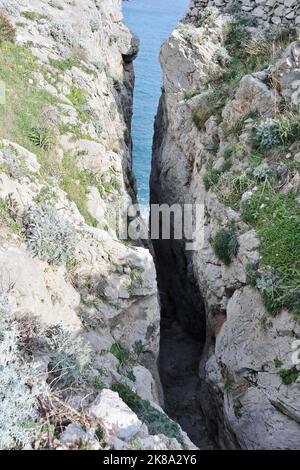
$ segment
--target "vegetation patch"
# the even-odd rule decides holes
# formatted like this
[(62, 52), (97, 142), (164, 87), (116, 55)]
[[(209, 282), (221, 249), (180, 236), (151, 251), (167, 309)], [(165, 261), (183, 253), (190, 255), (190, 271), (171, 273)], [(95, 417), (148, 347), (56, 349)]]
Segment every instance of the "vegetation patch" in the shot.
[(220, 76), (212, 81), (209, 86), (208, 105), (203, 109), (194, 111), (192, 115), (192, 119), (197, 128), (201, 130), (209, 117), (213, 115), (221, 116), (223, 110), (226, 103), (234, 94), (241, 80), (245, 75), (250, 74), (268, 67), (277, 59), (288, 44), (297, 38), (297, 33), (295, 29), (271, 28), (258, 35), (253, 35), (249, 28), (257, 26), (257, 19), (251, 15), (245, 14), (240, 12), (235, 15), (235, 19), (226, 26), (223, 34), (224, 38), (224, 47), (220, 48), (213, 56), (213, 61), (220, 65)]
[(220, 169), (214, 169), (212, 166), (212, 162), (208, 162), (208, 167), (206, 173), (203, 178), (203, 183), (204, 181), (205, 188), (207, 191), (211, 188), (213, 188), (217, 187), (218, 183), (219, 183), (222, 176), (224, 174), (230, 170), (231, 166), (231, 161), (227, 159)]
[(50, 350), (51, 360), (49, 367), (50, 375), (50, 380), (52, 380), (52, 387), (54, 383), (58, 387), (69, 385), (68, 386), (78, 380), (83, 372), (92, 361), (92, 352), (89, 346), (82, 337), (65, 331), (61, 326), (54, 326), (56, 327), (51, 327), (46, 331), (47, 343)]
[(247, 204), (246, 221), (253, 224), (260, 239), (260, 249), (261, 259), (259, 267), (251, 266), (249, 279), (250, 283), (260, 289), (266, 307), (270, 311), (275, 313), (285, 307), (297, 313), (300, 313), (300, 260), (299, 256), (300, 248), (300, 208), (293, 193), (287, 195), (276, 192), (268, 180), (260, 186), (260, 191), (253, 196)]
[(40, 203), (30, 209), (25, 219), (26, 234), (28, 245), (32, 252), (41, 259), (53, 264), (62, 264), (67, 262), (74, 257), (77, 238), (76, 233), (72, 226), (61, 216), (53, 206), (48, 203)]
[(55, 59), (49, 58), (49, 64), (59, 70), (63, 72), (70, 70), (74, 67), (80, 68), (82, 69), (87, 73), (91, 75), (95, 73), (93, 70), (87, 67), (78, 59), (74, 57), (71, 57), (67, 59)]
[(83, 170), (79, 170), (73, 157), (69, 153), (65, 153), (61, 167), (60, 186), (66, 193), (69, 199), (75, 203), (79, 211), (87, 224), (95, 227), (98, 225), (98, 221), (90, 214), (87, 204), (87, 196), (90, 186), (94, 184), (94, 179), (92, 174)]
[(300, 370), (299, 372), (295, 365), (293, 368), (289, 369), (281, 369), (278, 373), (278, 374), (281, 378), (283, 383), (288, 386), (296, 382), (300, 374)]
[(32, 127), (32, 128), (28, 130), (27, 135), (30, 141), (35, 145), (41, 148), (47, 152), (51, 151), (55, 146), (56, 142), (56, 136), (54, 132), (51, 128), (36, 126), (38, 127)]
[(152, 406), (149, 401), (143, 399), (127, 386), (121, 383), (116, 383), (112, 386), (112, 390), (118, 393), (121, 398), (138, 417), (143, 422), (147, 425), (150, 434), (156, 435), (157, 434), (163, 434), (170, 438), (175, 438), (182, 445), (183, 449), (185, 446), (179, 426), (164, 414)]
[(214, 251), (217, 257), (226, 265), (230, 265), (233, 260), (233, 258), (237, 256), (239, 248), (238, 242), (234, 230), (231, 228), (222, 228), (218, 230), (215, 236), (211, 241)]
[(51, 158), (51, 150), (54, 144), (54, 135), (50, 131), (40, 126), (43, 121), (43, 111), (50, 105), (57, 104), (57, 100), (54, 96), (47, 92), (37, 88), (34, 82), (33, 77), (34, 72), (38, 69), (37, 63), (35, 58), (29, 50), (13, 43), (6, 42), (0, 45), (0, 79), (6, 84), (6, 102), (0, 108), (0, 138), (6, 138), (16, 142), (30, 151), (36, 153), (43, 168), (42, 171), (50, 172), (55, 165)]
[(23, 227), (22, 220), (18, 213), (18, 209), (14, 200), (9, 196), (4, 198), (0, 199), (0, 216), (2, 224), (6, 225), (10, 230), (20, 236), (21, 236), (23, 231)]
[(254, 128), (253, 142), (256, 147), (263, 151), (279, 145), (287, 146), (293, 143), (300, 138), (300, 119), (299, 115), (291, 114), (283, 115), (276, 119), (269, 118), (264, 121), (259, 122)]

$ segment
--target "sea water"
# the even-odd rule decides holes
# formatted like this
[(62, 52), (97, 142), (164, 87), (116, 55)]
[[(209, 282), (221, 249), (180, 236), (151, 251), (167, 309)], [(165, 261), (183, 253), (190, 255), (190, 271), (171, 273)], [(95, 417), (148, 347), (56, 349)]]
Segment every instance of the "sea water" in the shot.
[(144, 213), (147, 212), (149, 204), (149, 182), (151, 167), (151, 158), (154, 120), (161, 92), (162, 80), (162, 74), (158, 58), (160, 46), (168, 37), (178, 22), (183, 17), (188, 5), (188, 0), (132, 0), (123, 2), (124, 23), (140, 38), (140, 51), (135, 63), (135, 70), (136, 78), (132, 129), (133, 145), (133, 169), (137, 182), (139, 202)]

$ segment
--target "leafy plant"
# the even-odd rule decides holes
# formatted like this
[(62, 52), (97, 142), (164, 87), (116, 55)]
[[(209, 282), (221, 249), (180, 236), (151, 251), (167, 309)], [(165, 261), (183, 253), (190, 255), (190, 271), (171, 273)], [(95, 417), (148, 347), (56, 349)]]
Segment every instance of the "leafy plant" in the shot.
[(10, 195), (2, 199), (0, 197), (0, 215), (3, 223), (8, 226), (11, 230), (21, 236), (23, 227), (22, 224), (22, 219), (18, 213), (18, 207), (16, 203)]
[(283, 383), (287, 386), (292, 384), (296, 382), (300, 374), (300, 370), (299, 372), (295, 365), (293, 368), (289, 369), (281, 369), (278, 373), (278, 374), (281, 378)]
[(231, 157), (231, 156), (240, 160), (242, 160), (246, 155), (246, 149), (244, 145), (242, 143), (238, 142), (238, 143), (229, 144), (224, 150), (224, 152), (223, 154), (225, 159), (227, 159)]
[(145, 352), (145, 348), (141, 340), (137, 341), (133, 344), (133, 350), (136, 356), (139, 357)]
[(44, 260), (50, 263), (59, 264), (65, 263), (74, 257), (76, 242), (76, 233), (72, 226), (59, 214), (55, 208), (46, 202), (35, 205), (28, 213), (25, 219), (26, 233), (28, 245), (35, 255)]
[(131, 353), (128, 348), (127, 348), (123, 345), (119, 343), (114, 343), (111, 347), (110, 352), (120, 361), (121, 365), (132, 364), (136, 363)]
[(262, 163), (254, 169), (253, 174), (254, 177), (260, 180), (265, 180), (272, 175), (272, 171), (269, 165), (265, 162)]
[(48, 151), (49, 151), (54, 148), (56, 142), (56, 138), (54, 133), (53, 130), (45, 127), (32, 127), (27, 133), (27, 135), (30, 141), (35, 145), (42, 148), (43, 150)]
[(229, 228), (222, 228), (218, 230), (215, 236), (212, 240), (212, 244), (214, 251), (216, 255), (224, 264), (228, 266), (232, 261), (235, 256), (237, 256), (239, 247), (237, 239), (233, 229)]
[(285, 145), (292, 143), (300, 137), (300, 120), (299, 116), (291, 114), (292, 115), (281, 115), (279, 119), (269, 118), (260, 122), (255, 128), (254, 139), (254, 143), (262, 150), (267, 150), (275, 146), (280, 144)]
[(275, 357), (274, 360), (274, 364), (277, 369), (282, 367), (283, 364), (281, 360), (277, 357)]
[(72, 86), (70, 94), (68, 97), (72, 103), (75, 107), (80, 107), (86, 104), (87, 100), (84, 92), (82, 89), (75, 86)]
[(262, 150), (267, 150), (281, 143), (279, 134), (278, 133), (277, 120), (270, 118), (261, 122), (256, 126), (255, 130), (254, 139), (254, 143)]
[(98, 391), (101, 391), (104, 387), (105, 389), (105, 384), (103, 382), (100, 377), (94, 376), (96, 377), (91, 378), (88, 383), (93, 388)]

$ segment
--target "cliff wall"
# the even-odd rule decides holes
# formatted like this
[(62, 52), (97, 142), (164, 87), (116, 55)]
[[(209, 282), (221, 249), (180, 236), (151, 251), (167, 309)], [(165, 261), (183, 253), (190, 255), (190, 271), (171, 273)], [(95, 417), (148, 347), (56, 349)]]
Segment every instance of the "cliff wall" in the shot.
[[(155, 127), (151, 183), (152, 203), (204, 205), (204, 244), (201, 250), (186, 253), (184, 240), (154, 241), (163, 311), (181, 323), (183, 329), (204, 345), (199, 363), (200, 389), (197, 395), (198, 404), (206, 417), (211, 435), (223, 449), (299, 449), (300, 435), (299, 386), (299, 365), (293, 359), (300, 335), (299, 318), (298, 260), (294, 255), (299, 239), (299, 150), (299, 31), (261, 25), (254, 16), (240, 9), (233, 14), (223, 14), (222, 7), (218, 10), (201, 9), (205, 2), (197, 2), (197, 13), (192, 9), (161, 48), (160, 59), (164, 75), (164, 85)], [(193, 402), (192, 415), (196, 408)]]
[[(162, 402), (156, 364), (159, 345), (159, 327), (160, 317), (154, 263), (148, 250), (140, 244), (120, 240), (114, 224), (114, 210), (121, 202), (127, 207), (135, 198), (131, 164), (131, 139), (130, 130), (134, 81), (133, 61), (138, 51), (138, 41), (122, 23), (121, 0), (58, 1), (54, 0), (0, 0), (0, 71), (2, 99), (0, 107), (0, 305), (1, 417), (0, 448), (71, 448), (160, 449), (181, 448), (182, 444), (193, 447), (176, 424), (171, 422), (158, 406)], [(36, 432), (25, 431), (28, 423), (37, 422)]]
[(190, 5), (190, 10), (187, 17), (190, 21), (196, 22), (200, 12), (207, 7), (215, 7), (222, 11), (229, 11), (239, 6), (242, 11), (249, 13), (255, 16), (260, 23), (269, 23), (277, 25), (295, 26), (300, 24), (300, 6), (298, 0), (238, 0), (234, 1), (230, 0), (191, 0)]

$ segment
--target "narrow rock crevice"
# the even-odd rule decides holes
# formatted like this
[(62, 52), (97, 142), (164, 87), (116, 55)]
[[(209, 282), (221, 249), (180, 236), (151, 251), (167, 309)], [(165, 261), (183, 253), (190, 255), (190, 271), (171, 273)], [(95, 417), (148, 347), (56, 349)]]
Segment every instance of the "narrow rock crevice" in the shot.
[[(153, 240), (154, 256), (156, 266), (161, 307), (161, 331), (159, 365), (160, 376), (164, 392), (166, 412), (187, 432), (191, 440), (201, 449), (214, 449), (215, 445), (209, 436), (199, 399), (200, 380), (199, 375), (199, 365), (203, 348), (205, 343), (206, 327), (205, 307), (193, 274), (191, 260), (189, 254), (185, 249), (185, 241), (172, 239), (172, 220), (171, 222), (171, 240)], [(158, 113), (156, 117), (153, 147), (153, 158), (150, 188), (151, 192), (151, 204), (172, 204), (172, 200), (168, 199), (170, 193), (161, 184), (160, 158), (168, 126), (168, 119), (163, 95), (160, 101)]]

